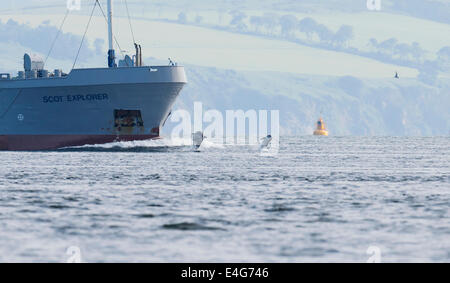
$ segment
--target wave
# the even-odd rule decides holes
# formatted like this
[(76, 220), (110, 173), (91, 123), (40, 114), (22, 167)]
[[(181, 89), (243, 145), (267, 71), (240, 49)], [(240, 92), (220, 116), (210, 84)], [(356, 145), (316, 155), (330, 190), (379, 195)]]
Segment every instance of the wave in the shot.
[[(137, 141), (129, 141), (115, 142), (103, 144), (86, 145), (80, 146), (62, 148), (57, 150), (59, 152), (171, 152), (188, 151), (192, 150), (192, 140), (185, 138), (160, 138), (162, 139)], [(223, 144), (209, 140), (205, 140), (201, 146), (200, 150), (215, 149), (221, 149), (225, 147)]]
[(85, 145), (81, 146), (69, 147), (59, 149), (56, 151), (63, 152), (158, 152), (179, 151), (187, 149), (191, 144), (191, 140), (181, 139), (163, 139), (136, 141), (127, 141), (115, 142), (103, 144)]

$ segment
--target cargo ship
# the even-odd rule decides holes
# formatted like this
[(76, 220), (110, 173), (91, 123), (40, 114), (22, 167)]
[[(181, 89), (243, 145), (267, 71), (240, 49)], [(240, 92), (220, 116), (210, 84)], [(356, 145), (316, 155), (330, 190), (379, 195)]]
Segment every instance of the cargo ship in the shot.
[(159, 138), (161, 129), (169, 116), (173, 105), (187, 81), (184, 67), (172, 63), (166, 66), (144, 66), (142, 60), (142, 48), (135, 43), (136, 53), (132, 58), (128, 55), (116, 65), (112, 26), (113, 15), (112, 0), (107, 0), (108, 38), (109, 42), (108, 59), (108, 68), (73, 69), (67, 74), (58, 69), (51, 72), (44, 69), (44, 60), (24, 54), (24, 68), (15, 78), (8, 74), (0, 74), (0, 150), (26, 151), (47, 150), (91, 144), (101, 144), (119, 141), (133, 141)]

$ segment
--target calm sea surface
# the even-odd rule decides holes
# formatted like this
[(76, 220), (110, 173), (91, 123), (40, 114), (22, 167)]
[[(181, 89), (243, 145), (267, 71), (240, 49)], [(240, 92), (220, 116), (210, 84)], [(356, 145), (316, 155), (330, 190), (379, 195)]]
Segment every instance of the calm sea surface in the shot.
[(281, 139), (281, 149), (277, 156), (261, 156), (255, 146), (221, 146), (208, 142), (200, 153), (194, 152), (187, 146), (175, 146), (167, 140), (84, 147), (47, 152), (0, 152), (0, 262), (66, 262), (70, 257), (67, 253), (68, 247), (79, 247), (83, 262), (230, 262), (322, 262), (327, 261), (364, 262), (375, 257), (384, 262), (450, 262), (450, 138), (390, 138), (332, 137), (328, 138), (290, 137)]

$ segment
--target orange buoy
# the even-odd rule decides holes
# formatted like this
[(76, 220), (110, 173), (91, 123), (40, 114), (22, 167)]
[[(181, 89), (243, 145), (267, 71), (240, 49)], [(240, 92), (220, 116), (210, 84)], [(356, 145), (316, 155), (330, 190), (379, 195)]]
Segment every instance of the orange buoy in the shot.
[(320, 118), (317, 123), (317, 127), (315, 131), (314, 130), (314, 135), (319, 136), (328, 136), (328, 132), (326, 128), (326, 126), (322, 118)]

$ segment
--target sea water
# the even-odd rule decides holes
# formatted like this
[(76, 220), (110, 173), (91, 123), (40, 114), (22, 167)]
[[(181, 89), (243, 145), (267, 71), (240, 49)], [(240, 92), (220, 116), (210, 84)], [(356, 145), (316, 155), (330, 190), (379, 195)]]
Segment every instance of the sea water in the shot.
[(261, 155), (258, 146), (223, 145), (206, 142), (198, 153), (190, 147), (167, 140), (121, 143), (72, 148), (42, 152), (0, 152), (0, 262), (64, 262), (72, 260), (76, 250), (76, 260), (86, 262), (363, 262), (371, 261), (392, 262), (450, 262), (450, 138), (374, 137), (283, 137), (280, 141), (280, 152), (275, 155)]

